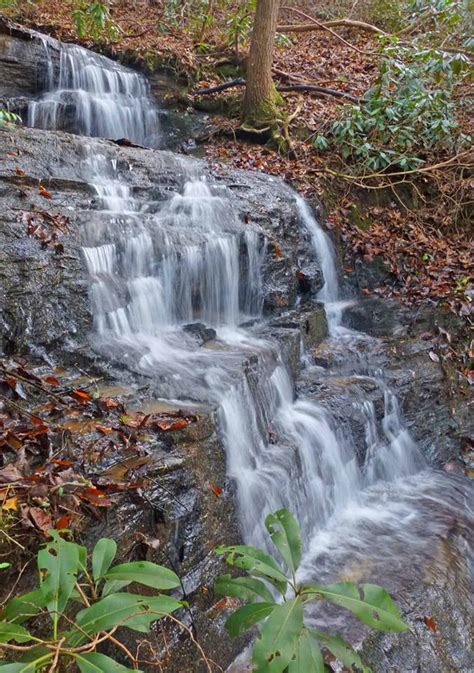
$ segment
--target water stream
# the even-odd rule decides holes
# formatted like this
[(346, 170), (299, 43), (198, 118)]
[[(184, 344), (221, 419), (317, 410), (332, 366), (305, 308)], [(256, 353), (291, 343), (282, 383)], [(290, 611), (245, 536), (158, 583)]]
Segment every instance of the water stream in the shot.
[[(220, 432), (226, 449), (228, 475), (236, 483), (237, 505), (244, 539), (251, 544), (264, 544), (264, 515), (284, 505), (300, 520), (306, 545), (302, 576), (335, 576), (350, 564), (358, 566), (358, 573), (389, 584), (406, 564), (423, 564), (447, 518), (465, 498), (456, 478), (430, 469), (403, 423), (395, 394), (385, 384), (382, 373), (372, 371), (360, 352), (370, 347), (371, 338), (340, 326), (343, 310), (333, 247), (305, 201), (293, 194), (302, 229), (309, 231), (325, 281), (318, 298), (325, 303), (332, 342), (342, 351), (357, 375), (370, 379), (384, 394), (383, 422), (378, 423), (372, 401), (362, 398), (356, 403), (365, 423), (365, 462), (360, 464), (358, 448), (347, 429), (339, 424), (325, 406), (295, 393), (295, 386), (278, 342), (269, 337), (262, 314), (263, 288), (262, 269), (267, 243), (260, 229), (241, 223), (232, 206), (232, 197), (222, 186), (208, 183), (195, 174), (192, 163), (182, 160), (183, 185), (164, 203), (158, 204), (135, 198), (129, 185), (118, 177), (117, 167), (106, 157), (89, 153), (82, 171), (96, 191), (98, 208), (84, 229), (84, 260), (90, 275), (90, 292), (94, 318), (94, 343), (101, 352), (119, 354), (129, 366), (158, 380), (164, 398), (185, 401), (205, 400), (217, 408)], [(46, 128), (65, 128), (65, 119), (73, 120), (79, 134), (128, 139), (151, 146), (158, 131), (156, 110), (143, 77), (76, 46), (62, 46), (48, 39), (44, 43), (50, 64), (45, 93), (29, 107), (29, 124)], [(216, 331), (216, 337), (203, 346), (186, 326), (198, 322)], [(52, 59), (52, 49), (59, 50), (59, 64)], [(302, 377), (316, 375), (310, 368)]]

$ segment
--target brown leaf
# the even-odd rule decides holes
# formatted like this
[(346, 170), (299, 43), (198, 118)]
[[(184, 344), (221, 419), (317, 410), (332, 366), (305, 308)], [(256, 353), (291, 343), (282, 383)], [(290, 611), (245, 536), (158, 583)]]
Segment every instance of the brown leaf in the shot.
[(189, 421), (183, 418), (175, 420), (170, 420), (162, 419), (164, 420), (154, 419), (151, 425), (163, 431), (170, 431), (183, 429), (189, 425)]
[(108, 506), (112, 504), (112, 502), (105, 492), (101, 490), (94, 487), (88, 487), (78, 494), (82, 499), (87, 501), (95, 506)]
[(40, 195), (45, 198), (50, 199), (52, 198), (52, 194), (42, 185), (40, 185), (38, 190)]
[(44, 510), (38, 507), (29, 507), (28, 510), (28, 514), (30, 518), (38, 529), (44, 532), (46, 532), (53, 527), (51, 515)]
[(16, 167), (15, 170), (16, 174), (20, 176), (24, 176), (25, 175), (25, 171), (22, 169), (18, 167)]
[(97, 425), (96, 424), (95, 429), (102, 434), (109, 434), (113, 432), (113, 428), (102, 425)]
[(6, 466), (0, 470), (0, 483), (9, 483), (22, 480), (23, 477), (19, 470), (11, 463)]
[(209, 486), (212, 491), (216, 497), (220, 497), (222, 494), (222, 489), (212, 483), (209, 483)]
[(74, 398), (74, 399), (82, 404), (86, 404), (86, 403), (90, 402), (91, 398), (90, 394), (86, 391), (81, 389), (74, 389), (70, 394), (70, 396)]
[(50, 385), (54, 386), (58, 386), (60, 385), (60, 381), (54, 376), (48, 376), (46, 377), (45, 377), (44, 381)]
[(76, 518), (76, 515), (70, 514), (68, 515), (64, 515), (57, 519), (53, 527), (57, 530), (62, 530), (69, 529), (70, 527), (71, 522)]
[(438, 628), (436, 622), (433, 617), (429, 616), (424, 616), (424, 621), (427, 627), (433, 632), (437, 632)]

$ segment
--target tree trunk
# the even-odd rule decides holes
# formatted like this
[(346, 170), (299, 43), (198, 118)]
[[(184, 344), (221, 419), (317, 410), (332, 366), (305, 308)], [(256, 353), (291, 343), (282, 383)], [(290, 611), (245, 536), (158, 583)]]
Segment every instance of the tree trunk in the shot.
[(283, 102), (276, 90), (272, 77), (272, 66), (275, 36), (280, 4), (280, 0), (257, 0), (254, 22), (247, 67), (246, 89), (242, 107), (242, 114), (245, 124), (254, 126), (256, 129), (268, 126), (274, 126), (278, 115), (278, 105)]

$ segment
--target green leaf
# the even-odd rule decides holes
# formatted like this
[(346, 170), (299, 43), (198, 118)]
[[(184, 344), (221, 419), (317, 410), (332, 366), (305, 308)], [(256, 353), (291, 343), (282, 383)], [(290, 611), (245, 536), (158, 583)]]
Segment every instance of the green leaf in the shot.
[(40, 610), (46, 606), (46, 600), (40, 588), (22, 595), (14, 598), (8, 602), (0, 613), (0, 617), (11, 622), (14, 621), (20, 623), (37, 614)]
[(229, 634), (234, 637), (240, 634), (255, 624), (261, 621), (270, 615), (277, 605), (273, 602), (271, 603), (261, 602), (259, 603), (255, 603), (238, 608), (228, 619), (226, 622), (225, 627)]
[(270, 603), (274, 602), (274, 598), (265, 584), (259, 580), (249, 577), (232, 577), (229, 575), (223, 575), (218, 577), (214, 586), (215, 591), (222, 595), (239, 597), (248, 602), (254, 602), (260, 599)]
[(246, 571), (250, 574), (259, 577), (264, 577), (274, 584), (281, 594), (285, 595), (288, 580), (275, 560), (270, 556), (259, 549), (248, 545), (237, 545), (233, 546), (221, 546), (216, 549), (216, 555), (227, 554), (226, 563), (229, 565), (233, 565)]
[(123, 625), (140, 632), (148, 632), (151, 623), (181, 607), (181, 603), (172, 597), (166, 596), (151, 597), (125, 593), (116, 593), (104, 598), (78, 613), (76, 617), (76, 623), (80, 630), (72, 631), (69, 635), (68, 641), (75, 646), (84, 640), (84, 633), (92, 635), (101, 631), (105, 631), (119, 625)]
[[(134, 670), (137, 673), (136, 669), (130, 669), (125, 667), (109, 657), (103, 654), (96, 652), (74, 655), (81, 673), (133, 673)], [(139, 670), (138, 673), (142, 673)]]
[(327, 634), (319, 632), (314, 632), (319, 641), (350, 671), (354, 671), (354, 666), (362, 673), (373, 673), (369, 667), (365, 666), (360, 657), (348, 643), (339, 636), (331, 636)]
[(267, 516), (265, 520), (265, 525), (269, 533), (273, 543), (280, 553), (288, 568), (295, 575), (301, 559), (301, 554), (302, 544), (300, 531), (298, 523), (292, 514), (287, 509), (281, 509)]
[(296, 645), (294, 656), (288, 667), (288, 673), (325, 673), (324, 662), (318, 641), (309, 631), (303, 630), (300, 635)]
[(12, 663), (0, 665), (0, 673), (33, 673), (38, 667), (42, 667), (49, 661), (54, 657), (54, 653), (48, 653), (48, 654), (27, 662), (22, 662)]
[(113, 567), (104, 574), (104, 577), (109, 580), (121, 580), (131, 582), (136, 582), (157, 589), (170, 589), (180, 586), (180, 582), (178, 577), (172, 570), (151, 562), (145, 561), (139, 561), (130, 563), (121, 564)]
[(111, 580), (105, 582), (101, 594), (102, 598), (103, 598), (113, 593), (117, 593), (127, 586), (132, 582), (128, 581)]
[(303, 628), (303, 605), (300, 595), (293, 599), (276, 606), (262, 628), (260, 637), (254, 645), (252, 660), (257, 666), (259, 673), (282, 673), (289, 664), (294, 655), (296, 642)]
[(97, 543), (94, 548), (92, 556), (92, 565), (93, 577), (96, 581), (106, 573), (115, 557), (117, 550), (117, 545), (115, 540), (107, 538), (101, 538)]
[(12, 623), (8, 623), (0, 622), (0, 643), (6, 643), (10, 641), (14, 641), (17, 643), (24, 643), (29, 641), (33, 638), (26, 629), (18, 624)]
[(57, 634), (57, 622), (67, 603), (74, 587), (79, 566), (79, 546), (60, 537), (57, 531), (49, 531), (54, 540), (47, 544), (45, 548), (38, 552), (38, 566), (40, 573), (40, 588), (46, 600), (46, 606), (50, 613), (53, 621), (54, 638)]
[(350, 582), (343, 582), (325, 586), (311, 585), (310, 592), (314, 590), (332, 603), (348, 609), (356, 615), (361, 621), (378, 630), (398, 632), (404, 631), (409, 628), (402, 620), (398, 607), (385, 589), (377, 585), (369, 584), (356, 585)]

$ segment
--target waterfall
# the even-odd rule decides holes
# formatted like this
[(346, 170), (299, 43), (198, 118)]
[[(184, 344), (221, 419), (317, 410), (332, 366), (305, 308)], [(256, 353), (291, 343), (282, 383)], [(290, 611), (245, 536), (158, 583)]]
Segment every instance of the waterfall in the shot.
[[(301, 522), (306, 547), (303, 574), (335, 574), (338, 562), (343, 565), (349, 554), (373, 556), (378, 565), (369, 567), (372, 575), (389, 572), (377, 548), (381, 541), (391, 562), (409, 561), (440, 528), (435, 509), (452, 511), (452, 478), (428, 469), (417, 445), (403, 424), (397, 399), (378, 372), (358, 372), (380, 389), (384, 403), (383, 422), (378, 424), (372, 400), (360, 398), (354, 405), (365, 425), (365, 462), (349, 432), (324, 405), (297, 394), (279, 344), (264, 334), (262, 265), (267, 251), (265, 236), (257, 225), (244, 224), (236, 214), (231, 195), (221, 187), (188, 172), (183, 160), (183, 185), (160, 207), (137, 198), (107, 157), (88, 153), (82, 170), (95, 190), (98, 208), (83, 229), (83, 258), (89, 273), (95, 348), (158, 380), (163, 397), (183, 401), (205, 400), (216, 406), (219, 428), (226, 449), (228, 474), (236, 484), (237, 506), (246, 542), (265, 545), (264, 518), (267, 513), (285, 505)], [(45, 41), (45, 50), (59, 49), (59, 67), (49, 58), (47, 91), (29, 107), (29, 124), (47, 128), (64, 128), (67, 116), (77, 134), (127, 138), (143, 144), (153, 144), (157, 131), (156, 112), (143, 77), (81, 48)], [(304, 200), (296, 196), (295, 204), (302, 226), (309, 232), (325, 281), (318, 297), (326, 306), (331, 338), (352, 356), (362, 344), (367, 351), (368, 337), (341, 328), (342, 311), (334, 249)], [(205, 342), (195, 334), (196, 329), (210, 336)], [(246, 327), (251, 317), (257, 326)]]
[[(125, 138), (138, 144), (153, 146), (157, 144), (158, 130), (158, 115), (156, 107), (149, 95), (149, 88), (145, 79), (139, 74), (115, 63), (107, 58), (72, 44), (62, 44), (52, 38), (37, 34), (43, 42), (47, 66), (44, 86), (45, 94), (29, 104), (27, 124), (38, 128), (72, 130), (83, 135), (119, 139)], [(59, 64), (52, 58), (59, 53)]]

